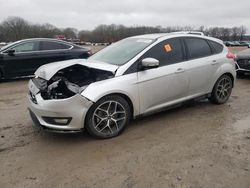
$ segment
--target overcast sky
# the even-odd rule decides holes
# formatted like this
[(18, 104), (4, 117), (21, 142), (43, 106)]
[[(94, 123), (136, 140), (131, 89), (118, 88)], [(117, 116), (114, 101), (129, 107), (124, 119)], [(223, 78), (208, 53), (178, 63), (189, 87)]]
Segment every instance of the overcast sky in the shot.
[(67, 1), (59, 0), (0, 0), (0, 21), (1, 21), (10, 16), (18, 16), (34, 23), (50, 23), (60, 28), (69, 27), (73, 27), (80, 30), (85, 29), (92, 29), (101, 24), (123, 24), (127, 26), (135, 25), (164, 26), (185, 26), (187, 25), (197, 27), (201, 25), (207, 26), (226, 26), (228, 27), (244, 25), (248, 28), (248, 33), (250, 33), (250, 0), (165, 0), (65, 0)]

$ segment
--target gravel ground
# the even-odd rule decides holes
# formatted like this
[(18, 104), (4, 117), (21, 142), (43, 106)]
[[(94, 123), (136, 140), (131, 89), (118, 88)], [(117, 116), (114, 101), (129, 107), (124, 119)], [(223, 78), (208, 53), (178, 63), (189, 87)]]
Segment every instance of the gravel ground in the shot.
[(0, 83), (0, 188), (16, 187), (20, 188), (47, 187), (77, 187), (81, 188), (104, 187), (115, 188), (119, 187), (126, 188), (136, 187), (179, 188), (250, 188), (250, 182), (250, 77), (246, 78), (238, 80), (228, 103), (223, 105), (212, 105), (207, 101), (191, 102), (180, 107), (135, 120), (129, 125), (124, 133), (116, 138), (105, 140), (95, 140), (85, 133), (77, 134), (66, 134), (38, 133), (33, 130), (31, 121), (28, 114), (26, 97), (28, 79), (11, 80)]

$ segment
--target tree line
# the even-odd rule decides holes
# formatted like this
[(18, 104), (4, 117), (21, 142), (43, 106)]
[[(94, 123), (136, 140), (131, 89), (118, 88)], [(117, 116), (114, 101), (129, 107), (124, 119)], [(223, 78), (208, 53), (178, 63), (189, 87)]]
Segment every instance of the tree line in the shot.
[(224, 41), (229, 40), (237, 41), (238, 40), (243, 40), (247, 30), (245, 26), (223, 27), (207, 27), (201, 26), (197, 28), (189, 26), (173, 26), (163, 27), (159, 26), (155, 27), (143, 26), (135, 26), (127, 27), (123, 25), (118, 25), (114, 24), (108, 25), (100, 25), (91, 31), (87, 30), (78, 30), (74, 28), (59, 28), (53, 25), (47, 23), (45, 24), (37, 24), (31, 23), (19, 17), (9, 17), (0, 23), (0, 41), (7, 42), (11, 42), (23, 39), (30, 38), (53, 38), (57, 35), (64, 35), (68, 39), (79, 39), (84, 42), (105, 43), (111, 43), (127, 37), (136, 35), (154, 33), (163, 33), (182, 31), (201, 31), (206, 35), (218, 38), (224, 40)]

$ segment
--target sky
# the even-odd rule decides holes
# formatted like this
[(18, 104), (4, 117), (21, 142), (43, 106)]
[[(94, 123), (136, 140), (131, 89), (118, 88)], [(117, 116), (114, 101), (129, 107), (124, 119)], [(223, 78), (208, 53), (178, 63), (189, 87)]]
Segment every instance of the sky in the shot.
[(164, 27), (169, 26), (189, 26), (198, 27), (202, 25), (206, 27), (214, 26), (225, 27), (239, 26), (244, 25), (248, 29), (247, 33), (250, 33), (250, 0), (174, 0), (70, 0), (66, 1), (60, 0), (0, 0), (0, 22), (10, 16), (19, 16), (33, 23), (49, 23), (60, 28), (73, 27), (79, 30), (91, 30), (101, 24), (122, 24), (126, 26), (132, 26), (136, 25), (145, 26), (160, 26)]

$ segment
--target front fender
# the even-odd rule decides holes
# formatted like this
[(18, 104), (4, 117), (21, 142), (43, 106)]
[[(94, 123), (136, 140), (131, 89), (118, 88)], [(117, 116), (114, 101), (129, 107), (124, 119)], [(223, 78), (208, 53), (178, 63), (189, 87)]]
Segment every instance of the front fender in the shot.
[(131, 101), (133, 105), (134, 116), (140, 115), (139, 114), (139, 94), (137, 82), (137, 73), (133, 73), (135, 74), (130, 74), (112, 78), (110, 79), (97, 82), (91, 84), (80, 94), (84, 97), (94, 102), (96, 102), (102, 98), (102, 97), (113, 94), (119, 94), (126, 95)]

